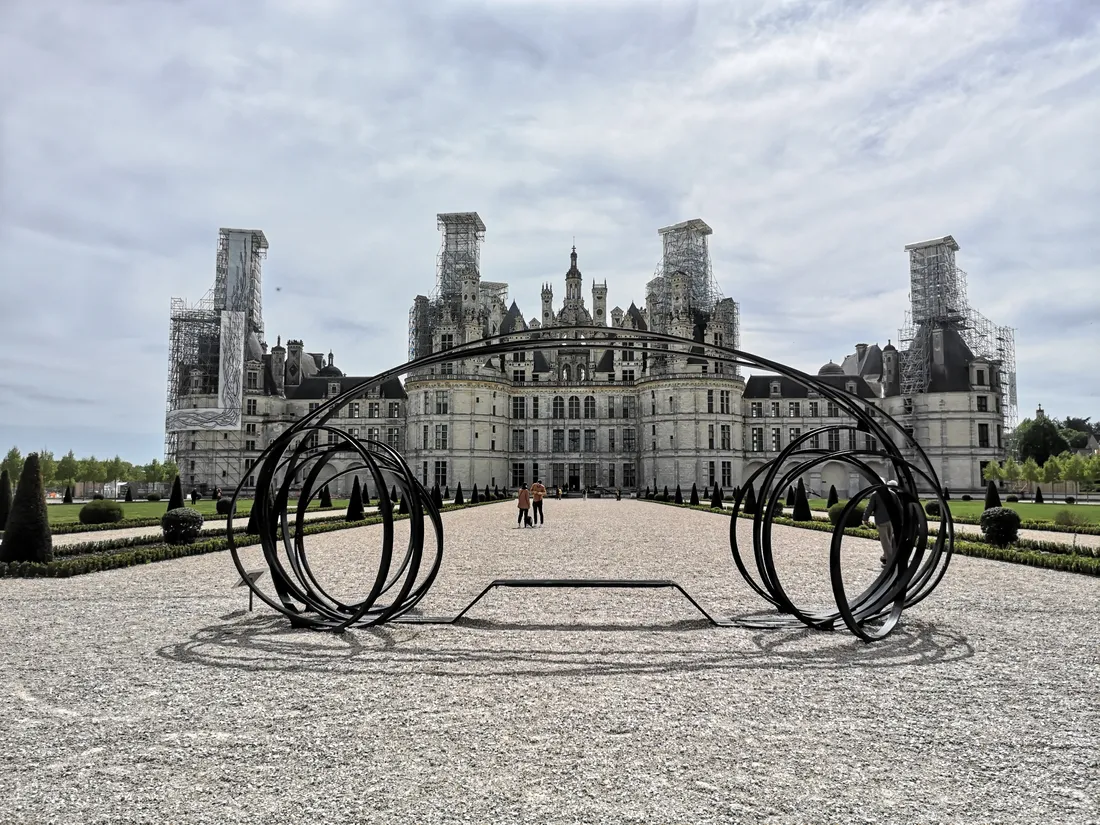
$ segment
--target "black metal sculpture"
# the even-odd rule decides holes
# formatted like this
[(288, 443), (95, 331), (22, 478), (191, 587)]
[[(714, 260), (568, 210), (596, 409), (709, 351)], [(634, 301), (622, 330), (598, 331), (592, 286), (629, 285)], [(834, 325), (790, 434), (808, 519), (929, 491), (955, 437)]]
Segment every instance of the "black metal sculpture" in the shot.
[[(793, 379), (839, 407), (855, 423), (808, 431), (741, 484), (729, 530), (732, 558), (746, 582), (778, 612), (758, 619), (720, 620), (701, 610), (714, 625), (769, 628), (804, 625), (816, 629), (836, 629), (841, 623), (864, 642), (885, 638), (896, 626), (903, 610), (927, 597), (946, 573), (953, 547), (953, 523), (934, 468), (915, 440), (906, 435), (916, 462), (908, 461), (885, 427), (892, 424), (903, 433), (897, 422), (866, 401), (800, 371), (742, 351), (652, 332), (594, 327), (569, 327), (517, 333), (480, 340), (402, 364), (334, 397), (287, 428), (261, 455), (254, 466), (259, 539), (276, 595), (265, 593), (246, 573), (233, 538), (233, 516), (228, 519), (227, 534), (234, 563), (254, 594), (297, 626), (336, 631), (400, 620), (453, 622), (458, 616), (435, 620), (408, 614), (429, 591), (443, 559), (443, 528), (439, 508), (399, 454), (384, 443), (362, 440), (327, 424), (339, 409), (392, 377), (443, 362), (486, 358), (519, 351), (592, 347), (602, 349), (647, 348), (651, 357), (674, 355), (702, 358), (731, 370), (735, 366), (765, 369)], [(850, 501), (832, 535), (829, 570), (835, 609), (811, 609), (795, 604), (783, 587), (772, 552), (772, 516), (789, 486), (802, 474), (827, 461), (843, 461), (868, 482)], [(359, 457), (323, 479), (327, 484), (345, 474), (369, 472), (375, 483), (382, 522), (382, 547), (373, 585), (360, 601), (348, 603), (328, 593), (310, 567), (302, 532), (307, 505), (320, 493), (319, 477), (336, 455)], [(848, 515), (876, 490), (887, 504), (897, 550), (869, 587), (849, 597), (844, 586), (842, 549)], [(561, 580), (497, 580), (475, 599), (494, 586), (597, 587), (673, 587), (698, 604), (673, 581)], [(808, 447), (811, 440), (839, 429), (864, 432), (877, 440), (878, 449), (827, 450)], [(759, 505), (753, 515), (751, 560), (747, 560), (738, 544), (736, 527), (743, 499), (751, 484), (759, 490)], [(392, 485), (409, 507), (411, 530), (403, 553), (394, 549)], [(939, 530), (931, 544), (926, 516), (918, 495), (918, 481), (933, 491), (940, 505)], [(889, 488), (866, 460), (872, 456), (889, 464), (899, 485)], [(291, 483), (302, 477), (292, 532), (288, 511)], [(425, 516), (432, 527), (434, 542), (425, 529)]]

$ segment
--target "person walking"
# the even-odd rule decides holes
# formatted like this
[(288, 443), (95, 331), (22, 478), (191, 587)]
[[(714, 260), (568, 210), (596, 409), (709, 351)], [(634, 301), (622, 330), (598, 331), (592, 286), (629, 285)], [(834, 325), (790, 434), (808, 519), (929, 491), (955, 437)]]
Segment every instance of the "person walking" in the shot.
[(538, 478), (531, 487), (533, 503), (533, 512), (532, 519), (534, 525), (544, 524), (543, 501), (547, 493), (547, 489)]
[[(875, 521), (875, 525), (878, 531), (883, 553), (879, 560), (882, 565), (886, 565), (889, 559), (893, 556), (895, 549), (893, 526), (890, 517), (886, 500), (886, 495), (890, 495), (893, 488), (898, 488), (897, 480), (891, 480), (887, 482), (888, 489), (885, 494), (880, 495), (878, 491), (872, 493), (868, 498), (863, 520), (864, 526), (869, 526), (869, 519), (873, 514)], [(897, 499), (896, 493), (892, 495)]]
[(518, 495), (518, 505), (519, 513), (517, 523), (517, 529), (523, 527), (527, 526), (530, 497), (526, 483), (523, 483)]

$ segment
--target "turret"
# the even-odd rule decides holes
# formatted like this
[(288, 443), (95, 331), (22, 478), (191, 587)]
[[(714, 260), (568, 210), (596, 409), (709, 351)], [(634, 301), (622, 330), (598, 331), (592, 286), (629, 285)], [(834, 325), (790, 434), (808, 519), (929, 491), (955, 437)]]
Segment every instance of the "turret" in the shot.
[(593, 305), (593, 324), (599, 326), (606, 326), (606, 303), (607, 287), (606, 281), (602, 284), (593, 283), (592, 289)]
[(271, 366), (275, 387), (276, 394), (281, 397), (285, 396), (284, 384), (285, 380), (286, 350), (281, 344), (281, 336), (277, 338), (277, 343), (271, 350)]
[(302, 357), (304, 346), (302, 340), (288, 340), (285, 383), (285, 387), (296, 387), (300, 385), (302, 374)]
[(887, 345), (882, 349), (883, 367), (882, 383), (884, 395), (888, 397), (900, 395), (900, 380), (899, 353), (889, 340)]
[(553, 293), (551, 285), (545, 283), (542, 288), (542, 323), (543, 327), (549, 327), (553, 325)]
[(572, 248), (570, 259), (572, 264), (566, 274), (566, 293), (565, 300), (567, 306), (578, 304), (581, 300), (582, 275), (577, 265), (578, 256), (575, 245)]

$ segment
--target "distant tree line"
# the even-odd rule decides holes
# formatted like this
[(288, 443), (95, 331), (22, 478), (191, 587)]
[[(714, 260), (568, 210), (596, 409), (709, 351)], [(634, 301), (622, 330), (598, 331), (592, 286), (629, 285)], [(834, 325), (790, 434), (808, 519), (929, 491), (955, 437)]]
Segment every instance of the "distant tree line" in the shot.
[[(71, 450), (59, 459), (49, 450), (38, 451), (38, 463), (45, 488), (61, 487), (83, 483), (90, 485), (92, 490), (101, 490), (105, 484), (118, 482), (140, 484), (170, 483), (179, 473), (177, 465), (172, 461), (161, 462), (155, 459), (144, 465), (136, 465), (122, 459), (117, 455), (109, 459), (99, 459), (93, 455), (78, 459)], [(0, 463), (0, 471), (7, 470), (11, 479), (19, 479), (25, 458), (17, 447), (12, 447)]]

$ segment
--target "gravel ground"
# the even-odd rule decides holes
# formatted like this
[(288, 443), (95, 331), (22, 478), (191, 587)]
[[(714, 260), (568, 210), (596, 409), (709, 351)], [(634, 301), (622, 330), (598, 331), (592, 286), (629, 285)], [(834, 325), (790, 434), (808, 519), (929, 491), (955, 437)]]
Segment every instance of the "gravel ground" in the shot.
[[(262, 604), (251, 614), (227, 554), (214, 554), (63, 580), (1, 580), (3, 669), (0, 673), (0, 797), (2, 822), (649, 823), (1083, 823), (1100, 821), (1099, 656), (1093, 620), (1100, 595), (1098, 579), (958, 557), (938, 591), (906, 615), (902, 629), (885, 642), (866, 646), (845, 633), (712, 629), (672, 591), (495, 590), (458, 627), (398, 625), (337, 635), (292, 630)], [(755, 613), (762, 607), (728, 561), (728, 517), (630, 501), (547, 501), (548, 527), (513, 530), (515, 507), (505, 503), (445, 515), (448, 554), (424, 611), (455, 612), (493, 577), (584, 576), (676, 579), (709, 609), (729, 616)], [(337, 593), (362, 593), (381, 530), (370, 527), (310, 537), (312, 567)], [(774, 533), (781, 574), (799, 599), (825, 601), (827, 534), (780, 527)], [(877, 571), (877, 543), (850, 539), (848, 582), (867, 581)]]

